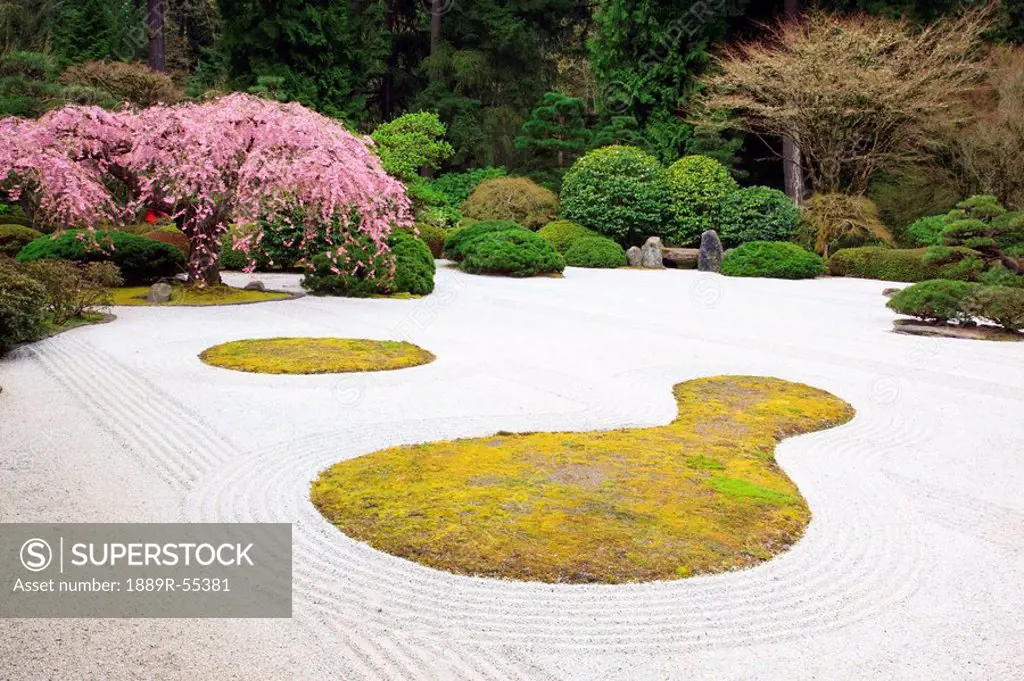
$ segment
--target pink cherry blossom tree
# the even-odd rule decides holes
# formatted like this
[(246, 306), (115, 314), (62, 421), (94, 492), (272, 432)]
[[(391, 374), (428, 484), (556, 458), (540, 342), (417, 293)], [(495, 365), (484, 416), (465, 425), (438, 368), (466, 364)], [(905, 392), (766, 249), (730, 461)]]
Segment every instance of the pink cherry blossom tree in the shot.
[(238, 93), (205, 103), (162, 106), (111, 113), (92, 107), (67, 107), (49, 113), (37, 121), (0, 119), (0, 195), (19, 201), (41, 221), (61, 226), (93, 228), (103, 223), (126, 224), (149, 210), (170, 214), (190, 241), (189, 282), (200, 286), (219, 282), (218, 263), (221, 238), (233, 224), (243, 236), (234, 245), (245, 251), (257, 247), (267, 226), (283, 219), (292, 227), (301, 226), (300, 253), (307, 244), (330, 244), (330, 254), (346, 267), (370, 266), (366, 263), (352, 263), (345, 253), (369, 242), (375, 255), (386, 250), (391, 228), (412, 224), (410, 205), (403, 185), (386, 174), (365, 140), (348, 132), (341, 125), (297, 104), (280, 104)]

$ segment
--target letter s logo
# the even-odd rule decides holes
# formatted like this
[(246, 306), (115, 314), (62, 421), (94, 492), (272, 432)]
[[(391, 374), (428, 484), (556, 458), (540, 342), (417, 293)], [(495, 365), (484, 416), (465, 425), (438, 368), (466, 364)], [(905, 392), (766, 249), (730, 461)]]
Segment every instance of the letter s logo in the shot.
[(33, 572), (38, 572), (47, 568), (52, 560), (52, 551), (48, 543), (41, 539), (35, 538), (27, 541), (23, 544), (20, 554), (21, 562), (26, 569)]

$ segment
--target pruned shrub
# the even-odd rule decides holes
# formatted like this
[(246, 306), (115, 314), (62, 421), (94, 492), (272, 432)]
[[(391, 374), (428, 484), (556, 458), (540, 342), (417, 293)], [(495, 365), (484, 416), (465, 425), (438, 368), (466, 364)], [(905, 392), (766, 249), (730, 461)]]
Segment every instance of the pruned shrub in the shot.
[(705, 156), (694, 155), (681, 158), (668, 168), (668, 180), (673, 196), (674, 230), (669, 239), (680, 245), (696, 245), (704, 231), (711, 229), (717, 230), (722, 224), (722, 212), (724, 200), (740, 188), (726, 167), (714, 159)]
[(919, 318), (928, 322), (945, 323), (950, 321), (967, 322), (972, 320), (971, 302), (979, 286), (972, 283), (948, 280), (932, 280), (914, 284), (894, 294), (887, 303), (888, 307), (898, 313)]
[(83, 316), (98, 307), (112, 304), (110, 289), (123, 285), (123, 279), (116, 265), (110, 262), (96, 262), (80, 265), (65, 260), (40, 260), (23, 265), (25, 273), (40, 282), (45, 287), (47, 308), (50, 320), (55, 324), (60, 325), (74, 318)]
[(969, 311), (975, 316), (989, 321), (1011, 331), (1019, 331), (1024, 330), (1024, 289), (1018, 287), (1000, 286), (982, 286), (976, 290), (973, 297), (969, 303)]
[(167, 74), (153, 70), (144, 64), (113, 61), (91, 61), (71, 66), (61, 75), (61, 81), (66, 84), (87, 86), (110, 93), (113, 98), (141, 107), (147, 107), (158, 103), (175, 104), (184, 99), (184, 94)]
[(44, 286), (38, 281), (15, 268), (11, 262), (0, 258), (0, 354), (18, 343), (35, 340), (44, 333), (46, 322), (46, 292)]
[(672, 232), (672, 196), (666, 171), (654, 157), (635, 147), (621, 146), (608, 146), (591, 151), (576, 161), (563, 179), (561, 191), (563, 216), (598, 232), (624, 245), (641, 243), (649, 236), (667, 237)]
[(558, 197), (551, 191), (526, 178), (497, 178), (483, 181), (473, 191), (462, 206), (462, 212), (465, 216), (482, 220), (510, 220), (530, 229), (538, 229), (557, 217), (560, 209)]
[(433, 257), (440, 258), (443, 252), (445, 240), (447, 236), (447, 232), (443, 229), (432, 224), (426, 223), (416, 223), (415, 228), (417, 237), (427, 245)]
[(444, 245), (443, 253), (446, 258), (458, 262), (463, 259), (466, 247), (475, 240), (487, 234), (510, 230), (526, 230), (515, 222), (504, 220), (490, 220), (477, 222), (465, 227), (461, 227), (448, 233)]
[(1002, 265), (999, 265), (988, 270), (979, 276), (978, 281), (987, 286), (1006, 286), (1020, 288), (1024, 288), (1024, 275), (1017, 274)]
[(0, 224), (0, 255), (12, 257), (16, 256), (24, 246), (38, 238), (44, 236), (42, 233), (30, 228), (14, 224)]
[(16, 204), (12, 204), (0, 203), (0, 224), (15, 225), (30, 227), (32, 226), (31, 222), (22, 207)]
[(306, 273), (300, 284), (313, 295), (357, 297), (368, 297), (388, 290), (394, 275), (394, 258), (390, 250), (380, 251), (367, 235), (362, 235), (341, 253), (322, 253), (312, 257), (306, 266)]
[(466, 272), (477, 274), (498, 274), (515, 277), (523, 277), (562, 272), (565, 266), (564, 258), (549, 244), (536, 234), (524, 229), (509, 229), (484, 234), (468, 242), (464, 248), (464, 256), (460, 266)]
[(782, 191), (762, 186), (756, 186), (739, 189), (726, 196), (722, 202), (719, 221), (720, 226), (719, 233), (724, 246), (731, 247), (750, 241), (788, 241), (796, 234), (800, 219), (800, 212), (794, 203)]
[(625, 266), (627, 262), (625, 251), (618, 243), (605, 237), (593, 236), (578, 239), (565, 251), (564, 258), (567, 266), (590, 268), (615, 268)]
[(804, 279), (816, 277), (824, 273), (824, 263), (821, 257), (792, 243), (759, 241), (745, 243), (730, 251), (725, 257), (722, 263), (722, 273), (729, 276), (778, 278), (785, 279)]
[(583, 238), (600, 236), (598, 233), (578, 223), (568, 220), (558, 220), (549, 223), (540, 229), (537, 233), (560, 252), (564, 253), (576, 242)]
[(957, 267), (949, 268), (950, 264), (971, 256), (973, 252), (967, 249), (947, 249), (949, 254), (942, 254), (933, 248), (905, 249), (893, 249), (881, 247), (862, 247), (845, 249), (836, 252), (828, 261), (828, 271), (830, 275), (913, 283), (943, 278), (957, 278)]
[(98, 231), (69, 230), (53, 236), (45, 236), (37, 239), (25, 246), (17, 256), (18, 262), (31, 262), (43, 259), (62, 259), (80, 263), (109, 261), (117, 266), (128, 285), (146, 284), (165, 277), (171, 277), (184, 270), (185, 259), (180, 250), (170, 245), (140, 236), (117, 231)]
[(801, 227), (804, 232), (803, 239), (807, 246), (827, 258), (830, 252), (849, 247), (857, 247), (880, 242), (890, 244), (895, 241), (880, 218), (877, 206), (867, 197), (836, 193), (815, 195), (803, 206)]
[(389, 244), (394, 261), (394, 276), (390, 283), (383, 287), (386, 293), (407, 293), (417, 295), (427, 295), (433, 291), (436, 268), (433, 255), (425, 242), (404, 231), (395, 231), (390, 235)]

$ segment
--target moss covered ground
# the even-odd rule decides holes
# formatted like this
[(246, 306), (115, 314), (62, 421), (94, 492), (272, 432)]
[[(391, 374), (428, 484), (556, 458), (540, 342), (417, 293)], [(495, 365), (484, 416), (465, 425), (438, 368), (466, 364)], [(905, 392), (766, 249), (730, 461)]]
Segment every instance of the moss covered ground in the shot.
[(112, 291), (113, 304), (121, 306), (153, 306), (157, 307), (178, 306), (206, 306), (261, 302), (291, 298), (290, 294), (282, 292), (247, 290), (222, 285), (200, 288), (174, 286), (170, 301), (162, 303), (153, 303), (146, 300), (150, 287), (129, 287), (119, 288)]
[(674, 386), (679, 416), (667, 426), (609, 431), (511, 434), (398, 447), (344, 461), (322, 472), (311, 488), (311, 501), (339, 530), (382, 551), (443, 570), (464, 574), (543, 582), (616, 583), (674, 579), (755, 565), (786, 549), (801, 536), (811, 515), (798, 489), (774, 461), (774, 446), (785, 437), (830, 428), (852, 419), (853, 407), (820, 389), (772, 378), (723, 376), (690, 381)]
[(211, 365), (244, 372), (279, 374), (317, 374), (393, 370), (429, 363), (435, 359), (432, 354), (408, 342), (331, 338), (272, 338), (235, 341), (211, 347), (200, 354), (200, 360)]

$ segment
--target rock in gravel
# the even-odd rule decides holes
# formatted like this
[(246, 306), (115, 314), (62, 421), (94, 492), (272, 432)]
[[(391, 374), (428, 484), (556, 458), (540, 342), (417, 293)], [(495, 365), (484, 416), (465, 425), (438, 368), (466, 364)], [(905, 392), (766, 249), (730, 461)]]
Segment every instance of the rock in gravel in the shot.
[(253, 280), (245, 285), (244, 290), (261, 291), (261, 292), (266, 290), (263, 282), (259, 280)]
[(698, 260), (698, 270), (704, 272), (713, 272), (717, 273), (721, 271), (721, 265), (723, 258), (723, 248), (718, 235), (714, 230), (707, 230), (702, 233), (701, 237)]
[(636, 246), (631, 246), (626, 252), (628, 263), (630, 267), (641, 267), (643, 258), (641, 249)]
[(897, 288), (886, 288), (882, 291), (882, 295), (888, 298), (892, 296), (903, 289)]
[(171, 285), (165, 282), (159, 282), (152, 285), (147, 296), (147, 302), (160, 303), (171, 301), (173, 290)]
[(662, 253), (663, 245), (660, 237), (649, 237), (641, 249), (642, 255), (641, 267), (645, 268), (654, 269), (664, 268)]
[(698, 262), (699, 249), (683, 248), (663, 248), (663, 263), (668, 267), (679, 269), (696, 269)]

